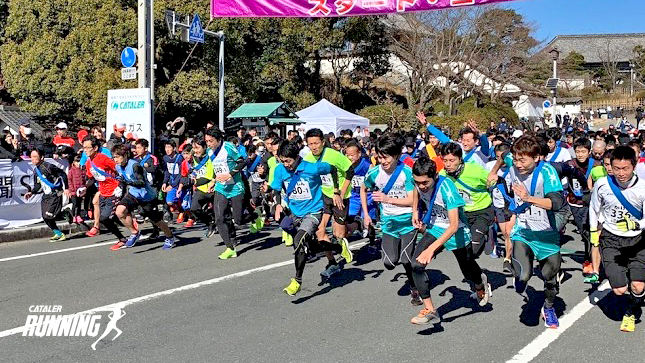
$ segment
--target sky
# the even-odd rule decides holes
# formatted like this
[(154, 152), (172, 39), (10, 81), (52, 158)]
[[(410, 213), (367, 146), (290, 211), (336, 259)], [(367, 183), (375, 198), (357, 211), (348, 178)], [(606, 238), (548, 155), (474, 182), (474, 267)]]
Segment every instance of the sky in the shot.
[(522, 0), (510, 2), (502, 6), (514, 9), (519, 13), (523, 15), (526, 21), (534, 25), (536, 29), (534, 36), (538, 41), (545, 41), (545, 44), (558, 35), (620, 33), (645, 33), (645, 0)]

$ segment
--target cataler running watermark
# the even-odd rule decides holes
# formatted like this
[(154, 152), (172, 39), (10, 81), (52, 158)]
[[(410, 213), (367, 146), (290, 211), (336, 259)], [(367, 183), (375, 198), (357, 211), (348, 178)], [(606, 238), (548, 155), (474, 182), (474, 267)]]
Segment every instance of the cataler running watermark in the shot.
[[(89, 312), (72, 314), (68, 315), (56, 314), (62, 312), (62, 306), (58, 305), (33, 305), (29, 307), (29, 312), (33, 314), (28, 315), (24, 327), (22, 336), (37, 337), (94, 337), (99, 336), (97, 340), (91, 345), (92, 350), (96, 350), (96, 344), (113, 332), (117, 333), (112, 337), (112, 341), (121, 335), (122, 331), (115, 324), (126, 314), (123, 309), (126, 304), (115, 304), (99, 310), (93, 310)], [(98, 312), (109, 312), (106, 316), (110, 319), (102, 330), (102, 320), (103, 315)]]

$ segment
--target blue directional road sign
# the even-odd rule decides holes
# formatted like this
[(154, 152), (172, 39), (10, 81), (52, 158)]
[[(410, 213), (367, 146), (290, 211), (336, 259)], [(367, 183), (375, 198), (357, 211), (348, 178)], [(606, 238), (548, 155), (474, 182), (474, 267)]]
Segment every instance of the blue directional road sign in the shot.
[(551, 106), (551, 102), (549, 100), (545, 100), (543, 103), (543, 108), (550, 108)]
[(121, 60), (123, 67), (127, 68), (132, 67), (133, 67), (136, 62), (137, 58), (135, 49), (131, 47), (128, 47), (124, 48), (121, 54)]
[(200, 18), (197, 14), (195, 14), (190, 26), (189, 31), (189, 42), (193, 42), (204, 43), (204, 39), (205, 37)]

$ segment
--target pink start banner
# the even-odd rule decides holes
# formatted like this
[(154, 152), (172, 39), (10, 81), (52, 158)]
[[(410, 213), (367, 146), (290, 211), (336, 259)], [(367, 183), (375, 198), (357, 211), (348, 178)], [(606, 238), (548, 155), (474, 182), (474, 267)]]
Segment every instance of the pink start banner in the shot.
[(512, 1), (517, 0), (211, 0), (211, 18), (226, 17), (326, 17), (349, 16), (377, 15), (418, 11), (436, 10), (456, 7), (480, 5)]

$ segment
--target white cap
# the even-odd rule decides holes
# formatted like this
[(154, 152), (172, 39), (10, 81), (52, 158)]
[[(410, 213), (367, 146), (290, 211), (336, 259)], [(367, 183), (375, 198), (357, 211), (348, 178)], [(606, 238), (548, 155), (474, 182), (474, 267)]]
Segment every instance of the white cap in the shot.
[(518, 138), (522, 136), (523, 135), (523, 131), (521, 130), (515, 130), (512, 135), (513, 138)]
[(68, 127), (66, 123), (65, 122), (61, 122), (59, 123), (54, 127), (57, 129), (67, 129)]
[(127, 129), (127, 125), (125, 123), (121, 122), (114, 124), (114, 130), (123, 131), (125, 131)]

